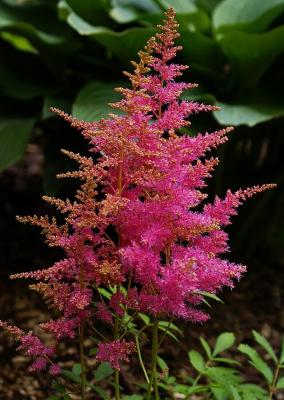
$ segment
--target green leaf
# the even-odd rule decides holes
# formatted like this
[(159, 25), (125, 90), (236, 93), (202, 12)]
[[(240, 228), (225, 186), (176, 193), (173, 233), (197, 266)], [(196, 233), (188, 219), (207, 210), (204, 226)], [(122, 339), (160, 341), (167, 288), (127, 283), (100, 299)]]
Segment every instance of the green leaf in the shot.
[(109, 24), (110, 20), (109, 19), (108, 13), (110, 9), (110, 0), (86, 0), (82, 1), (74, 0), (66, 0), (66, 3), (71, 7), (73, 11), (77, 14), (83, 19), (95, 25), (100, 24)]
[(282, 377), (277, 381), (276, 386), (276, 388), (280, 389), (284, 389), (284, 377)]
[(284, 338), (283, 336), (282, 341), (281, 352), (279, 360), (280, 364), (283, 364), (284, 362)]
[(76, 363), (73, 365), (72, 372), (73, 373), (76, 375), (80, 376), (82, 372), (82, 368), (81, 365), (82, 364)]
[(167, 364), (161, 357), (157, 356), (157, 363), (159, 367), (160, 367), (163, 372), (166, 371), (168, 372), (169, 368)]
[(79, 376), (71, 371), (67, 370), (63, 369), (65, 370), (62, 370), (62, 375), (69, 380), (74, 382), (77, 383), (81, 383), (81, 379), (80, 376)]
[(217, 101), (215, 104), (222, 109), (219, 111), (213, 112), (214, 118), (222, 125), (227, 125), (236, 126), (245, 125), (252, 127), (260, 123), (284, 116), (284, 101), (280, 98), (271, 99), (267, 96), (261, 96), (250, 99), (248, 95), (247, 98), (239, 101), (244, 101), (244, 103), (232, 103), (230, 104)]
[(179, 327), (178, 327), (173, 323), (171, 321), (170, 325), (168, 321), (159, 321), (159, 325), (163, 327), (168, 328), (168, 329), (173, 330), (177, 332), (181, 335), (183, 335), (183, 333)]
[(267, 382), (271, 384), (273, 380), (273, 374), (271, 369), (267, 364), (259, 355), (255, 349), (254, 349), (250, 346), (245, 344), (241, 344), (238, 348), (241, 352), (245, 354), (250, 358), (251, 362), (252, 365), (264, 376), (267, 381)]
[(98, 289), (100, 293), (100, 294), (109, 300), (110, 299), (112, 295), (109, 291), (104, 288), (100, 288)]
[(277, 357), (269, 342), (268, 342), (266, 338), (259, 334), (257, 331), (253, 330), (252, 332), (257, 343), (261, 345), (266, 351), (274, 361), (277, 365), (278, 362)]
[(215, 9), (213, 15), (213, 26), (218, 31), (226, 31), (234, 29), (239, 29), (252, 32), (259, 32), (265, 30), (269, 25), (284, 9), (284, 0), (271, 0), (267, 1), (251, 0), (223, 0)]
[(205, 365), (204, 360), (201, 354), (198, 352), (194, 350), (191, 350), (188, 354), (189, 360), (193, 367), (199, 372), (203, 372), (205, 368)]
[(241, 400), (241, 398), (237, 390), (233, 385), (229, 384), (228, 385), (229, 389), (232, 395), (232, 399), (235, 400)]
[(197, 11), (197, 8), (194, 1), (192, 0), (186, 0), (188, 1), (180, 0), (159, 0), (159, 4), (165, 9), (167, 9), (171, 7), (179, 14), (183, 13), (187, 14), (188, 13), (192, 13)]
[(219, 42), (197, 30), (193, 31), (186, 27), (186, 29), (181, 29), (180, 32), (181, 35), (178, 41), (178, 44), (182, 45), (183, 49), (180, 55), (181, 59), (186, 63), (190, 62), (190, 68), (197, 71), (204, 76), (205, 75), (211, 78), (214, 82), (220, 78), (225, 61), (226, 60)]
[(158, 327), (161, 331), (166, 332), (166, 335), (171, 337), (172, 338), (177, 342), (179, 342), (179, 340), (175, 334), (173, 333), (167, 328), (159, 323), (159, 326)]
[(231, 365), (242, 365), (239, 362), (229, 358), (219, 357), (214, 357), (214, 361), (223, 363)]
[(196, 294), (201, 294), (202, 296), (207, 297), (216, 301), (223, 303), (223, 301), (217, 296), (215, 294), (203, 291), (201, 291)]
[(96, 370), (94, 374), (96, 382), (98, 382), (113, 374), (114, 371), (110, 364), (107, 362), (102, 362)]
[(146, 314), (142, 313), (138, 313), (139, 318), (146, 324), (144, 325), (149, 325), (150, 323), (150, 319)]
[(101, 399), (105, 400), (109, 400), (110, 398), (106, 391), (100, 387), (93, 385), (90, 387), (99, 395)]
[(118, 101), (121, 97), (121, 95), (114, 91), (115, 87), (121, 86), (121, 82), (110, 82), (92, 81), (82, 88), (74, 102), (72, 109), (72, 113), (76, 118), (81, 119), (87, 121), (94, 121), (103, 118), (107, 117), (110, 112), (116, 113), (116, 110), (113, 110), (107, 103)]
[(96, 355), (98, 351), (98, 348), (96, 347), (92, 348), (91, 348), (89, 352), (89, 355), (92, 356)]
[(71, 102), (70, 98), (66, 98), (54, 96), (45, 96), (44, 101), (42, 109), (42, 119), (53, 118), (51, 117), (56, 117), (56, 114), (50, 110), (51, 107), (56, 108), (58, 108), (64, 111), (69, 114), (70, 112), (71, 114)]
[(20, 160), (26, 148), (27, 143), (31, 135), (33, 126), (35, 121), (33, 118), (18, 118), (16, 117), (12, 119), (0, 119), (0, 171)]
[(207, 355), (208, 359), (210, 359), (212, 355), (211, 349), (207, 341), (202, 337), (200, 337), (200, 340), (201, 344)]
[(124, 395), (123, 400), (143, 400), (143, 397), (139, 395), (133, 394), (135, 395), (125, 396)]
[(113, 0), (113, 6), (109, 14), (116, 22), (121, 23), (128, 23), (142, 17), (146, 13), (146, 15), (154, 13), (160, 13), (160, 9), (157, 5), (153, 0)]
[(233, 333), (229, 332), (225, 332), (221, 334), (217, 338), (213, 352), (213, 356), (215, 356), (220, 353), (233, 346), (233, 345), (235, 341), (235, 336)]
[(283, 25), (267, 32), (251, 34), (239, 31), (231, 31), (221, 35), (217, 38), (224, 52), (230, 61), (232, 73), (236, 75), (235, 79), (238, 79), (240, 84), (248, 86), (252, 86), (256, 84), (267, 69), (284, 50), (284, 27)]

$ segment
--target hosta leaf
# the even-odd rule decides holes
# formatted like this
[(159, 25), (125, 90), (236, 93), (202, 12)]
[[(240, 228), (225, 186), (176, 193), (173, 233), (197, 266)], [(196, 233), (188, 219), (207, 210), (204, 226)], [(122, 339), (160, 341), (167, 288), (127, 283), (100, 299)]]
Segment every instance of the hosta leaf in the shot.
[(263, 97), (259, 97), (258, 99), (254, 99), (250, 100), (249, 98), (245, 99), (246, 103), (232, 103), (230, 104), (216, 101), (216, 105), (220, 107), (222, 110), (213, 113), (216, 120), (222, 125), (230, 125), (234, 126), (245, 125), (252, 127), (260, 123), (279, 117), (284, 116), (284, 101), (275, 99), (271, 99)]
[(213, 352), (213, 356), (215, 356), (220, 353), (226, 350), (231, 347), (234, 343), (235, 341), (235, 337), (233, 333), (229, 332), (225, 332), (221, 334), (217, 338)]
[(31, 135), (33, 126), (35, 121), (33, 118), (15, 118), (8, 119), (0, 119), (0, 171), (16, 162), (21, 159), (25, 150), (28, 141)]
[(121, 97), (121, 95), (114, 91), (115, 87), (121, 86), (121, 82), (110, 82), (92, 81), (85, 85), (81, 90), (77, 96), (73, 105), (72, 110), (72, 115), (79, 119), (87, 121), (94, 121), (103, 118), (107, 117), (110, 112), (116, 113), (116, 110), (112, 109), (107, 103), (118, 101)]
[(251, 0), (223, 0), (215, 9), (213, 15), (213, 25), (216, 30), (221, 31), (236, 29), (239, 29), (254, 32), (259, 32), (267, 28), (272, 21), (284, 10), (284, 0), (271, 0), (267, 1)]
[(256, 342), (262, 346), (274, 361), (276, 364), (278, 361), (276, 355), (270, 344), (265, 337), (264, 337), (257, 332), (258, 331), (253, 330), (253, 334), (256, 341)]
[(121, 23), (128, 23), (141, 17), (146, 14), (146, 18), (148, 14), (156, 13), (160, 14), (160, 7), (156, 4), (154, 0), (113, 0), (112, 5), (113, 6), (109, 14), (116, 22)]
[(233, 73), (236, 74), (241, 84), (249, 86), (256, 84), (266, 70), (284, 50), (284, 25), (264, 33), (255, 33), (251, 34), (239, 31), (231, 31), (219, 36), (218, 40), (224, 52), (229, 59)]
[(108, 25), (110, 21), (108, 14), (110, 10), (110, 6), (111, 0), (86, 0), (82, 1), (72, 0), (65, 0), (67, 4), (71, 7), (73, 11), (83, 19), (95, 25), (100, 24), (98, 25), (104, 24)]

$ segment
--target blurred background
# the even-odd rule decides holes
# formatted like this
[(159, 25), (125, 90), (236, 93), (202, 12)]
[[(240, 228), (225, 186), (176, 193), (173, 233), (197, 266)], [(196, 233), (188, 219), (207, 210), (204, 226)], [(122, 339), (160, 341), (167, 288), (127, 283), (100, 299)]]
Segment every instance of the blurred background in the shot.
[[(278, 189), (260, 195), (246, 203), (229, 229), (231, 236), (231, 259), (248, 265), (248, 273), (234, 292), (223, 294), (227, 304), (214, 309), (212, 321), (206, 327), (209, 336), (226, 329), (235, 330), (243, 337), (252, 328), (259, 329), (277, 342), (284, 325), (283, 301), (284, 285), (284, 130), (284, 0), (11, 0), (0, 0), (0, 217), (1, 285), (0, 306), (1, 318), (19, 320), (31, 324), (42, 319), (41, 303), (30, 295), (28, 299), (22, 284), (9, 283), (7, 278), (9, 274), (51, 264), (57, 254), (46, 247), (36, 229), (18, 224), (15, 220), (15, 215), (50, 212), (41, 200), (41, 194), (52, 194), (63, 197), (73, 191), (75, 182), (56, 181), (55, 174), (76, 167), (59, 152), (63, 148), (85, 153), (87, 147), (80, 135), (48, 110), (52, 105), (87, 121), (99, 119), (112, 110), (106, 104), (118, 98), (112, 87), (128, 84), (120, 71), (131, 69), (129, 60), (136, 60), (138, 51), (155, 31), (155, 25), (161, 22), (164, 10), (171, 6), (175, 8), (180, 26), (180, 43), (183, 47), (178, 62), (190, 65), (190, 69), (185, 73), (184, 80), (199, 83), (199, 87), (184, 94), (186, 98), (218, 105), (223, 109), (210, 115), (193, 117), (192, 126), (184, 133), (192, 135), (230, 125), (235, 127), (229, 142), (218, 151), (220, 163), (209, 186), (210, 193), (224, 194), (226, 190), (270, 182), (278, 183)], [(10, 369), (0, 380), (0, 388), (12, 373)], [(7, 393), (5, 398), (16, 398), (17, 388), (11, 397)], [(41, 398), (39, 394), (19, 398)], [(6, 342), (0, 349), (5, 353)]]

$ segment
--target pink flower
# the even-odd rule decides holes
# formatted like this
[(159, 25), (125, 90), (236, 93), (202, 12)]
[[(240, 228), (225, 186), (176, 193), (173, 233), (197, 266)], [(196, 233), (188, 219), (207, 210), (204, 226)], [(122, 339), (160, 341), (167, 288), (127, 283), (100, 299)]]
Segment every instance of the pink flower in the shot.
[(113, 368), (120, 370), (120, 362), (123, 361), (129, 362), (129, 355), (135, 351), (135, 346), (134, 342), (128, 342), (123, 339), (122, 341), (117, 340), (110, 343), (99, 343), (96, 358), (99, 361), (106, 361), (111, 364)]

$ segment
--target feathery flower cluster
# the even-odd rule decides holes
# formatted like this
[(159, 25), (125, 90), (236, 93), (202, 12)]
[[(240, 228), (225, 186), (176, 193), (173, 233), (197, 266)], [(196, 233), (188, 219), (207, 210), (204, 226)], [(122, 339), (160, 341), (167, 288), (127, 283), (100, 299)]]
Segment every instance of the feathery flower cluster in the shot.
[[(166, 13), (166, 20), (155, 37), (149, 39), (144, 50), (139, 52), (139, 62), (133, 62), (134, 72), (124, 72), (131, 84), (131, 88), (117, 88), (123, 99), (111, 105), (122, 113), (91, 123), (78, 120), (59, 110), (53, 110), (80, 131), (90, 144), (90, 151), (94, 156), (86, 157), (67, 151), (63, 152), (79, 164), (79, 171), (62, 173), (59, 177), (78, 178), (83, 182), (74, 202), (45, 196), (44, 200), (53, 205), (65, 216), (65, 224), (59, 225), (55, 218), (41, 217), (19, 217), (20, 221), (34, 224), (42, 228), (49, 245), (60, 247), (65, 251), (66, 257), (49, 268), (33, 272), (14, 275), (13, 278), (33, 278), (37, 282), (30, 287), (42, 294), (48, 305), (61, 313), (61, 318), (44, 323), (41, 327), (52, 334), (57, 341), (66, 336), (73, 338), (86, 320), (93, 318), (113, 326), (114, 316), (122, 317), (126, 310), (137, 310), (156, 316), (167, 314), (171, 317), (179, 317), (196, 322), (204, 322), (209, 316), (196, 307), (202, 302), (202, 292), (215, 293), (224, 286), (233, 286), (234, 279), (239, 279), (245, 270), (244, 266), (225, 261), (222, 256), (228, 249), (228, 237), (223, 228), (230, 223), (230, 217), (236, 214), (236, 208), (247, 198), (274, 185), (263, 185), (233, 193), (228, 191), (224, 199), (216, 198), (213, 204), (202, 205), (206, 197), (202, 190), (218, 162), (216, 158), (205, 159), (209, 151), (226, 142), (230, 127), (221, 130), (192, 137), (180, 134), (179, 129), (190, 125), (189, 119), (192, 114), (217, 110), (217, 107), (180, 99), (183, 92), (197, 85), (178, 81), (187, 66), (176, 64), (172, 61), (181, 47), (174, 44), (178, 36), (174, 10), (170, 9)], [(112, 343), (100, 343), (97, 359), (110, 361), (114, 368), (119, 369), (119, 361), (126, 360), (135, 347), (132, 342), (120, 341), (116, 339)], [(117, 290), (108, 302), (98, 301), (98, 287), (125, 285), (129, 288), (127, 292)], [(22, 347), (26, 350), (33, 343), (25, 344), (22, 339)], [(34, 369), (41, 369), (42, 365), (34, 365)]]

